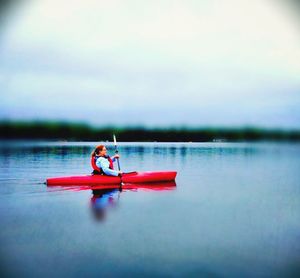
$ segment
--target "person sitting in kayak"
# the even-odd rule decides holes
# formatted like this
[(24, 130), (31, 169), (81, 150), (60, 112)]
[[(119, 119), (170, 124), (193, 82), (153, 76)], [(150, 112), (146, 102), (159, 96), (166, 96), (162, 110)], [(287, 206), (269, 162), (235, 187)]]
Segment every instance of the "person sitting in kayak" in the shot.
[(113, 166), (113, 162), (120, 157), (119, 156), (118, 154), (117, 154), (112, 157), (108, 156), (106, 147), (103, 145), (98, 145), (93, 152), (91, 158), (91, 162), (93, 169), (93, 173), (91, 174), (98, 175), (96, 174), (114, 176), (118, 176), (122, 174), (122, 173), (123, 172), (114, 170)]

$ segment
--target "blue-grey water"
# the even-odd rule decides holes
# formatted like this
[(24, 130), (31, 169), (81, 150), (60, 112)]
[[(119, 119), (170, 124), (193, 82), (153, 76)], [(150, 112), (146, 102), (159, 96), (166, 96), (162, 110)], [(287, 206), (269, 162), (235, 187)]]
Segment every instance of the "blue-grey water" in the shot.
[[(90, 173), (89, 156), (96, 143), (2, 142), (0, 148), (0, 208), (1, 226), (0, 233), (1, 277), (132, 277), (136, 276), (215, 277), (300, 277), (300, 144), (248, 143), (120, 143), (121, 167), (123, 171), (177, 170), (176, 188), (161, 190), (145, 189), (103, 192), (65, 188), (50, 188), (43, 183), (47, 177), (77, 175)], [(113, 146), (108, 142), (108, 148), (113, 154)], [(97, 214), (97, 204), (101, 213)]]

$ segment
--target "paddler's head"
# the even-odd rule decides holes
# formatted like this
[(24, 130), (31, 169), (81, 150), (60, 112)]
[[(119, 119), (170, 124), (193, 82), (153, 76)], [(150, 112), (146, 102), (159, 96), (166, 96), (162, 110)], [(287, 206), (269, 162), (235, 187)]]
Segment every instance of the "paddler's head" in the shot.
[(107, 152), (107, 150), (105, 146), (103, 145), (98, 145), (95, 149), (94, 153), (96, 157), (97, 156), (106, 156)]

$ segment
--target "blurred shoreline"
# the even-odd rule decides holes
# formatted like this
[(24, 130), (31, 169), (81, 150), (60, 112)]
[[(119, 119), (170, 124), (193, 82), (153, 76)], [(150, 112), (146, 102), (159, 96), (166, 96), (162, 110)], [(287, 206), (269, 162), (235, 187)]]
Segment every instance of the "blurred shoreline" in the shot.
[(126, 142), (182, 142), (234, 142), (257, 141), (300, 141), (300, 130), (265, 129), (261, 128), (250, 127), (232, 128), (217, 127), (211, 128), (207, 127), (197, 128), (184, 128), (180, 127), (176, 128), (155, 128), (133, 127), (115, 127), (111, 126), (103, 127), (93, 127), (86, 124), (78, 123), (54, 122), (48, 122), (46, 121), (40, 122), (0, 121), (0, 139), (5, 140), (17, 139), (28, 140), (64, 140), (68, 141), (72, 140), (87, 141), (104, 141), (111, 140), (112, 134), (116, 134), (119, 141)]

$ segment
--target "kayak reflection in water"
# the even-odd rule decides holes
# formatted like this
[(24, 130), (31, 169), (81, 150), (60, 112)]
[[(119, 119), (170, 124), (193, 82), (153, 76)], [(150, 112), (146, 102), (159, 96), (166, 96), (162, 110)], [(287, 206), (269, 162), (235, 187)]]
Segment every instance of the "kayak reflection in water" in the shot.
[[(140, 190), (149, 191), (155, 191), (159, 192), (164, 191), (173, 190), (176, 188), (176, 184), (173, 180), (173, 182), (153, 183), (148, 183), (143, 184), (141, 183), (137, 185), (128, 183), (129, 184), (124, 184), (121, 188), (117, 186), (117, 184), (115, 188), (99, 188), (95, 189), (91, 188), (93, 196), (91, 198), (91, 207), (93, 215), (97, 221), (105, 221), (107, 212), (112, 208), (116, 208), (120, 198), (120, 194), (123, 192), (136, 192)], [(85, 188), (84, 191), (89, 188)], [(105, 186), (110, 186), (108, 185), (102, 185)]]
[(103, 145), (98, 145), (92, 153), (91, 158), (91, 163), (93, 170), (92, 174), (97, 175), (101, 175), (118, 176), (122, 174), (122, 173), (123, 172), (114, 170), (113, 164), (120, 156), (117, 154), (111, 157), (107, 155), (107, 150), (105, 146)]
[(119, 189), (103, 189), (99, 190), (92, 190), (93, 195), (91, 199), (92, 212), (96, 220), (103, 221), (105, 220), (106, 216), (107, 208), (110, 207), (115, 207), (119, 198)]

